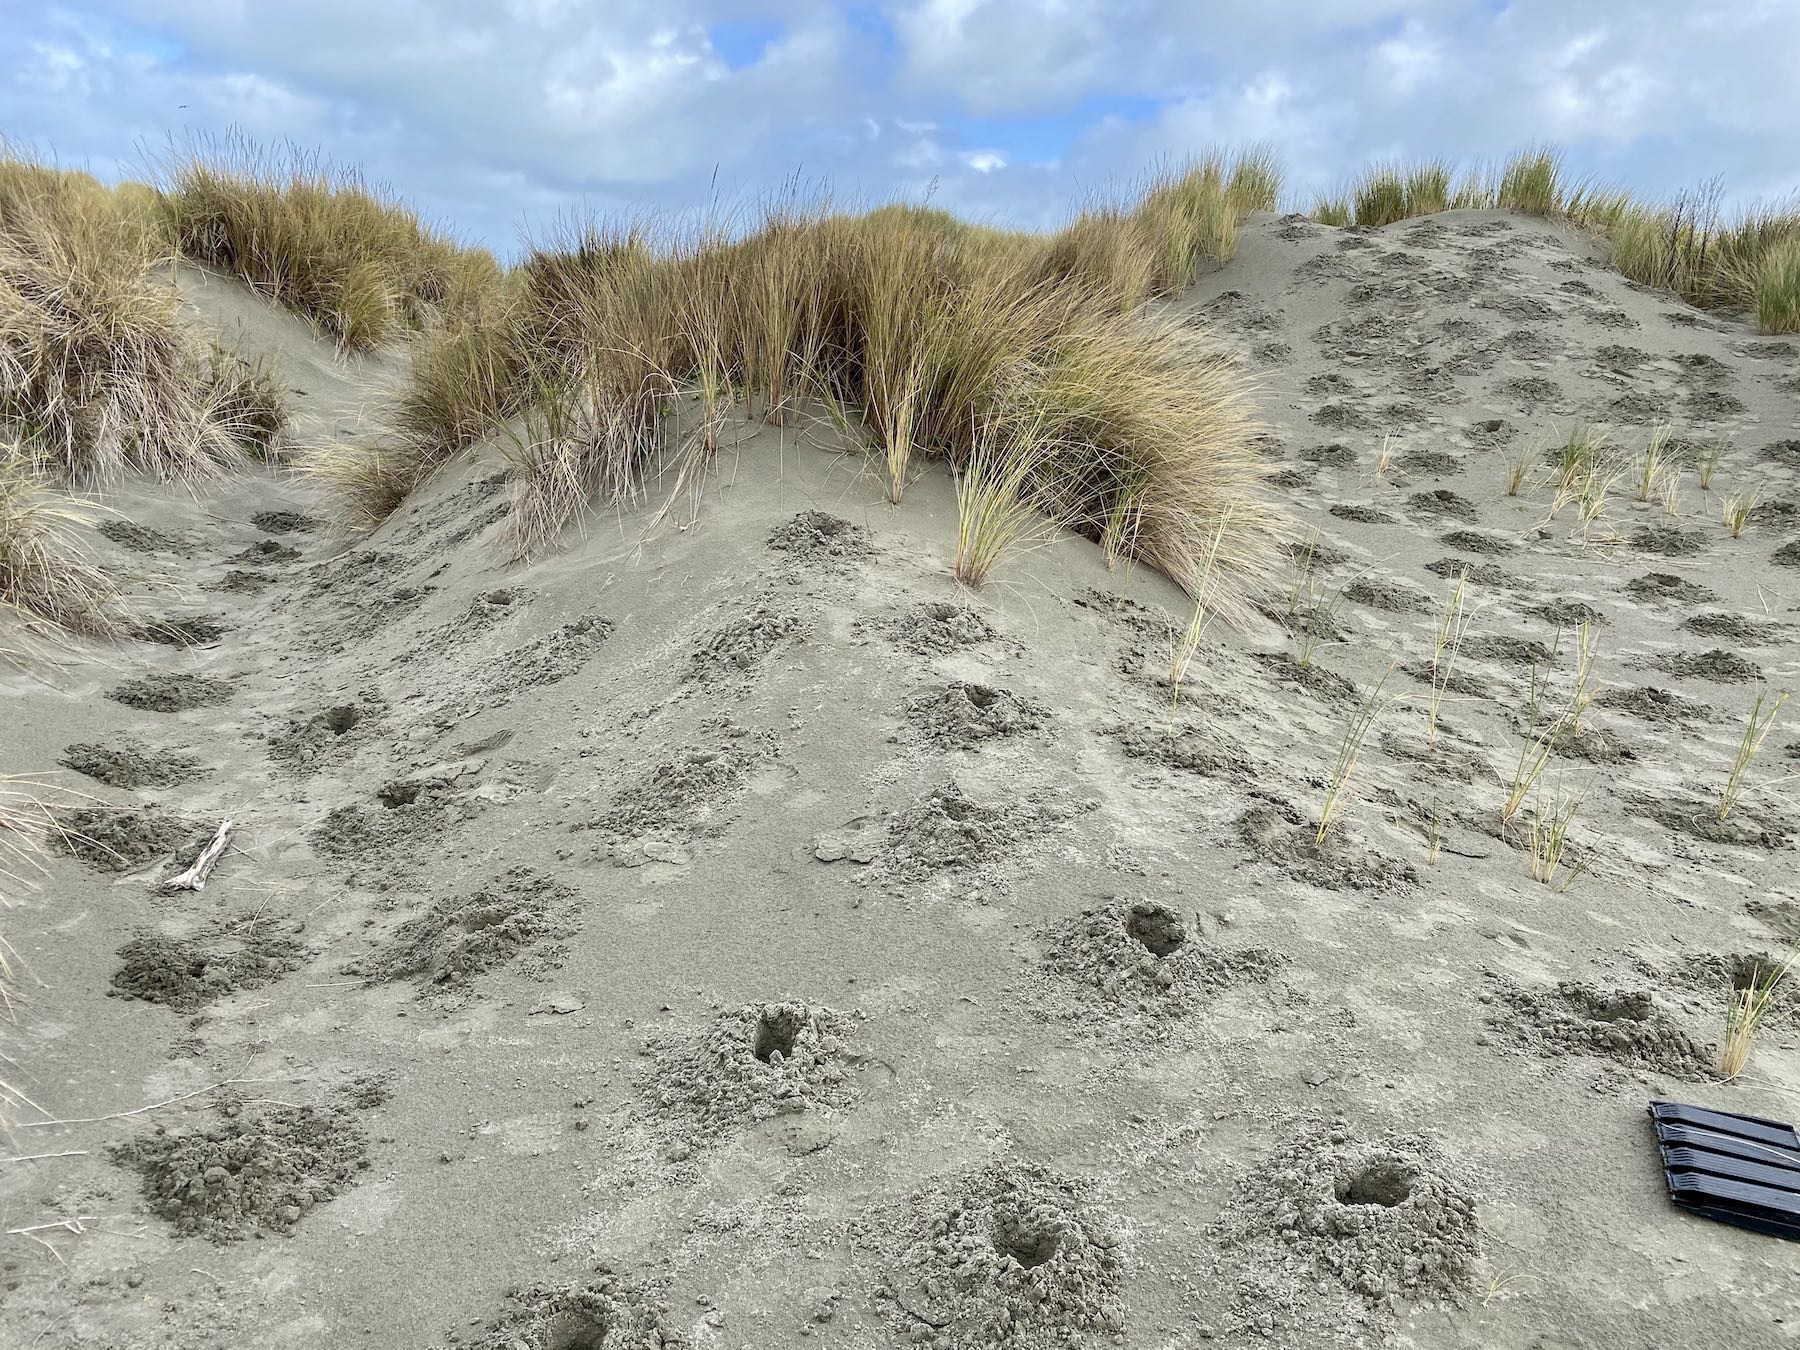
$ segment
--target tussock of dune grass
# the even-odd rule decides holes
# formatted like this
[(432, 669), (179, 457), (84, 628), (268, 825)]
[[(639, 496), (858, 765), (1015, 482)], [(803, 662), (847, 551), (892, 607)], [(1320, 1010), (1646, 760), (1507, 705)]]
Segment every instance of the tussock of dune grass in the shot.
[(1699, 307), (1751, 312), (1763, 333), (1800, 332), (1800, 202), (1753, 206), (1729, 220), (1719, 211), (1716, 188), (1682, 195), (1666, 203), (1648, 202), (1627, 191), (1567, 181), (1558, 153), (1540, 146), (1514, 157), (1497, 173), (1478, 168), (1458, 176), (1446, 162), (1379, 166), (1366, 171), (1344, 192), (1316, 197), (1310, 215), (1323, 224), (1375, 227), (1448, 209), (1495, 208), (1561, 218), (1590, 231), (1604, 242), (1614, 266), (1633, 281), (1669, 291)]
[(89, 561), (73, 536), (73, 527), (87, 518), (79, 504), (45, 484), (19, 449), (0, 444), (0, 609), (10, 609), (27, 624), (46, 623), (74, 632), (96, 634), (113, 630), (117, 620), (117, 590), (104, 572)]
[(455, 308), (468, 294), (491, 284), (498, 269), (486, 251), (463, 248), (424, 225), (416, 212), (351, 172), (299, 155), (278, 159), (240, 141), (186, 151), (169, 167), (163, 200), (175, 243), (184, 255), (235, 275), (262, 294), (312, 320), (347, 350), (367, 350), (400, 337), (443, 308)]
[[(749, 233), (661, 232), (645, 226), (572, 226), (419, 342), (400, 416), (407, 448), (331, 455), (314, 469), (346, 490), (351, 518), (373, 519), (425, 480), (446, 457), (510, 424), (500, 439), (522, 482), (509, 540), (520, 557), (540, 551), (591, 502), (633, 494), (657, 454), (715, 444), (720, 409), (734, 402), (775, 425), (820, 412), (863, 426), (896, 503), (921, 460), (940, 458), (961, 469), (977, 444), (1031, 460), (1020, 489), (1053, 518), (1098, 540), (1111, 556), (1143, 559), (1183, 580), (1191, 579), (1227, 505), (1232, 526), (1218, 552), (1223, 607), (1272, 563), (1279, 522), (1254, 496), (1261, 473), (1243, 378), (1198, 335), (1150, 318), (1146, 301), (1183, 290), (1205, 264), (1230, 258), (1239, 221), (1274, 204), (1280, 182), (1272, 156), (1256, 151), (1232, 162), (1215, 156), (1157, 177), (1137, 203), (1096, 205), (1050, 237), (966, 225), (938, 211), (895, 206), (852, 217), (820, 204), (779, 203)], [(691, 394), (700, 413), (683, 421)]]
[(174, 293), (152, 273), (162, 254), (150, 204), (139, 192), (109, 191), (84, 175), (64, 173), (23, 160), (0, 160), (0, 423), (15, 435), (38, 471), (57, 482), (107, 482), (130, 470), (190, 481), (212, 477), (238, 462), (237, 447), (212, 414), (194, 352), (174, 321)]

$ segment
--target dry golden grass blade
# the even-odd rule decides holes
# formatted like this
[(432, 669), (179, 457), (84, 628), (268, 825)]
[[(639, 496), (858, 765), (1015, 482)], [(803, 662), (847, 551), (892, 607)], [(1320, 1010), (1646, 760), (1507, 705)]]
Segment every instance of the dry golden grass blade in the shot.
[(313, 321), (347, 350), (366, 350), (397, 339), (457, 307), (467, 293), (494, 284), (500, 271), (489, 253), (463, 247), (424, 224), (416, 212), (357, 174), (304, 154), (271, 155), (239, 137), (195, 145), (172, 156), (163, 169), (165, 207), (176, 247), (185, 255), (236, 276), (261, 293)]
[[(19, 629), (25, 632), (46, 627), (94, 635), (115, 631), (123, 617), (118, 591), (109, 576), (90, 560), (75, 536), (75, 528), (88, 522), (96, 507), (55, 491), (32, 471), (22, 452), (0, 448), (0, 607), (9, 608)], [(0, 639), (0, 650), (10, 646)]]
[(1777, 962), (1754, 966), (1746, 983), (1729, 990), (1719, 1072), (1723, 1080), (1732, 1081), (1740, 1077), (1748, 1065), (1760, 1027), (1786, 984), (1800, 955), (1799, 948)]

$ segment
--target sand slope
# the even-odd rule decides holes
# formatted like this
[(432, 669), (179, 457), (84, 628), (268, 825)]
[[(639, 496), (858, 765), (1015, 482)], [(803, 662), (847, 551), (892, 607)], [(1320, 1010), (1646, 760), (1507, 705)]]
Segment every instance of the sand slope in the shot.
[[(1800, 1316), (1790, 1246), (1679, 1215), (1666, 1203), (1642, 1109), (1655, 1096), (1791, 1118), (1800, 1072), (1793, 1005), (1776, 1012), (1743, 1084), (1710, 1079), (1725, 990), (1740, 959), (1800, 938), (1794, 855), (1797, 721), (1777, 726), (1732, 825), (1706, 824), (1755, 687), (1796, 681), (1800, 351), (1626, 284), (1580, 238), (1500, 213), (1452, 213), (1373, 232), (1259, 221), (1234, 260), (1182, 303), (1261, 372), (1276, 490), (1320, 540), (1323, 643), (1300, 665), (1283, 595), (1254, 633), (1213, 631), (1178, 703), (1166, 687), (1170, 631), (1187, 602), (1151, 573), (1109, 573), (1090, 543), (1061, 536), (1011, 560), (977, 598), (950, 584), (955, 508), (948, 479), (928, 471), (899, 507), (823, 434), (744, 425), (695, 505), (666, 481), (532, 567), (499, 562), (508, 490), (496, 456), (458, 463), (365, 542), (332, 540), (304, 483), (259, 476), (203, 503), (134, 495), (95, 547), (138, 573), (145, 612), (204, 640), (88, 649), (50, 684), (9, 672), (8, 771), (81, 763), (64, 781), (135, 813), (91, 818), (116, 853), (60, 859), (6, 930), (39, 981), (19, 1040), (35, 1097), (54, 1118), (102, 1117), (236, 1078), (251, 1080), (125, 1120), (20, 1130), (16, 1153), (86, 1151), (0, 1170), (9, 1229), (76, 1216), (82, 1229), (8, 1239), (0, 1326), (9, 1345), (547, 1346), (1232, 1345), (1613, 1346), (1780, 1343)], [(1505, 497), (1508, 458), (1552, 440), (1583, 414), (1637, 445), (1655, 417), (1732, 441), (1710, 494), (1687, 482), (1677, 518), (1621, 488), (1589, 536), (1539, 488)], [(1582, 799), (1572, 836), (1586, 871), (1566, 893), (1531, 880), (1526, 854), (1496, 827), (1536, 659), (1564, 699), (1579, 619), (1594, 620), (1602, 696), (1546, 777)], [(197, 316), (274, 351), (313, 435), (364, 434), (398, 375), (392, 363), (338, 363), (301, 327), (221, 282), (183, 279)], [(1418, 665), (1462, 563), (1474, 613), (1436, 747), (1427, 746)], [(1311, 831), (1343, 726), (1395, 660), (1344, 828), (1319, 849)], [(243, 823), (239, 844), (201, 895), (160, 895), (154, 881), (224, 814)], [(1715, 499), (1756, 486), (1764, 500), (1748, 533), (1730, 539)]]

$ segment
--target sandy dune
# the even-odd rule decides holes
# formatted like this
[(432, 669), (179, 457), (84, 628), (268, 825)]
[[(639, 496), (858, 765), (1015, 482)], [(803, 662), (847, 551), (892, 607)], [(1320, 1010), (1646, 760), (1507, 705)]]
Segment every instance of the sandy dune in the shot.
[[(1148, 570), (1110, 572), (1086, 539), (1042, 538), (974, 595), (949, 580), (957, 514), (948, 476), (927, 470), (893, 509), (866, 464), (818, 429), (736, 424), (716, 476), (691, 498), (667, 479), (531, 567), (504, 566), (505, 464), (491, 452), (455, 465), (365, 541), (337, 539), (304, 481), (260, 475), (203, 501), (133, 493), (93, 538), (168, 640), (82, 648), (60, 673), (6, 671), (8, 771), (47, 769), (94, 798), (86, 857), (60, 857), (7, 929), (34, 981), (20, 1043), (32, 1095), (53, 1119), (120, 1118), (20, 1129), (14, 1153), (71, 1155), (0, 1168), (7, 1228), (0, 1340), (18, 1346), (949, 1347), (1091, 1345), (1602, 1347), (1786, 1344), (1800, 1325), (1793, 1247), (1671, 1209), (1643, 1111), (1656, 1097), (1792, 1119), (1800, 1086), (1800, 1010), (1776, 1010), (1740, 1083), (1714, 1075), (1726, 991), (1750, 959), (1799, 940), (1800, 714), (1778, 724), (1727, 822), (1713, 809), (1756, 690), (1800, 674), (1800, 349), (1629, 284), (1581, 236), (1507, 213), (1454, 212), (1371, 231), (1264, 218), (1180, 306), (1258, 372), (1274, 493), (1318, 540), (1309, 659), (1284, 592), (1253, 631), (1211, 630), (1176, 702), (1166, 672), (1187, 599)], [(218, 278), (182, 275), (194, 322), (275, 354), (308, 438), (369, 435), (401, 373), (395, 361), (339, 361), (300, 324)], [(1597, 642), (1596, 698), (1541, 780), (1578, 800), (1567, 890), (1534, 881), (1518, 832), (1498, 828), (1538, 669), (1545, 709), (1567, 703), (1584, 619)], [(1684, 446), (1729, 440), (1710, 492), (1687, 476), (1674, 516), (1621, 481), (1593, 523), (1552, 509), (1550, 447), (1584, 416), (1636, 454), (1664, 419)], [(1317, 846), (1313, 830), (1344, 727), (1393, 664), (1342, 827)], [(1471, 618), (1435, 745), (1425, 735), (1431, 635), (1465, 565)], [(241, 832), (204, 892), (170, 896), (156, 885), (227, 816)], [(1761, 499), (1739, 539), (1721, 523), (1720, 499), (1755, 488)], [(1534, 455), (1520, 495), (1505, 495), (1510, 462)]]

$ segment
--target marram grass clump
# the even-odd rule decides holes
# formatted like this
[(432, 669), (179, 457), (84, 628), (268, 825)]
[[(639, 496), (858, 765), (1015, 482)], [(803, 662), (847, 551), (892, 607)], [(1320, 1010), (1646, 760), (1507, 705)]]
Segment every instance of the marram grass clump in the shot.
[(234, 468), (241, 458), (231, 435), (216, 419), (201, 377), (200, 360), (176, 322), (174, 290), (155, 271), (165, 256), (148, 205), (131, 192), (107, 190), (85, 175), (65, 173), (24, 159), (0, 159), (0, 425), (17, 440), (17, 449), (45, 479), (77, 484), (108, 482), (131, 470), (187, 481), (208, 479)]
[(773, 426), (829, 420), (871, 450), (871, 465), (898, 504), (923, 462), (942, 460), (968, 484), (1006, 484), (1008, 498), (1094, 539), (1113, 557), (1142, 559), (1192, 587), (1213, 558), (1215, 608), (1227, 615), (1268, 568), (1281, 534), (1280, 518), (1256, 494), (1262, 476), (1244, 375), (1199, 332), (1152, 314), (1155, 297), (1185, 289), (1199, 267), (1229, 256), (1240, 219), (1273, 203), (1278, 186), (1272, 160), (1255, 154), (1232, 161), (1214, 158), (1156, 179), (1137, 205), (1096, 206), (1052, 237), (966, 226), (940, 212), (893, 206), (859, 216), (839, 213), (826, 202), (778, 201), (749, 232), (574, 224), (537, 246), (517, 269), (451, 312), (415, 346), (399, 446), (362, 453), (339, 447), (313, 459), (311, 470), (345, 487), (352, 517), (373, 522), (466, 446), (495, 439), (514, 466), (517, 490), (506, 539), (521, 558), (545, 549), (589, 504), (641, 493), (656, 463), (680, 461), (684, 482), (717, 451), (722, 408), (730, 402)]
[(492, 283), (499, 269), (486, 251), (464, 248), (424, 224), (416, 212), (357, 174), (305, 156), (272, 157), (241, 141), (194, 149), (177, 156), (166, 170), (165, 209), (175, 246), (188, 257), (234, 275), (268, 298), (310, 319), (347, 350), (367, 350), (402, 337)]

